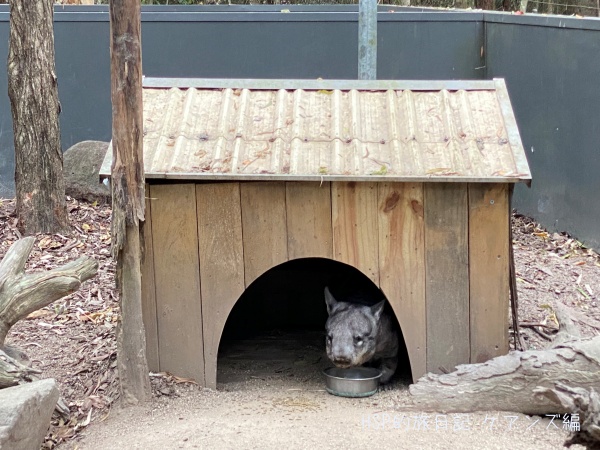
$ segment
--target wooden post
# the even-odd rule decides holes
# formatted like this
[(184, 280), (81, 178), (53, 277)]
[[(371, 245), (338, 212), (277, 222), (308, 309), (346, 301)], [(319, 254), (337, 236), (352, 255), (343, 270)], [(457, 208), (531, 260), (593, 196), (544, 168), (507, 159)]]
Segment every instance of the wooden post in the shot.
[(112, 134), (113, 157), (111, 178), (112, 190), (112, 254), (117, 261), (116, 282), (120, 297), (121, 320), (117, 328), (117, 360), (120, 379), (121, 397), (124, 404), (131, 405), (147, 400), (151, 394), (145, 345), (145, 332), (142, 317), (141, 288), (141, 264), (142, 244), (140, 233), (140, 221), (143, 225), (145, 215), (143, 154), (142, 149), (143, 128), (142, 117), (142, 86), (141, 35), (140, 0), (110, 0), (111, 58)]

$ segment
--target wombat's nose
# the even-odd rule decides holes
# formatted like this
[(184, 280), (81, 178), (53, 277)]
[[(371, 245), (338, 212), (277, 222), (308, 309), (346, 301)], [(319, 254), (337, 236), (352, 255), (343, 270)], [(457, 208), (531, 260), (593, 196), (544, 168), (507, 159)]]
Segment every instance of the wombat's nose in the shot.
[(343, 357), (335, 357), (333, 360), (334, 364), (342, 366), (346, 366), (350, 364), (351, 362), (351, 360), (347, 358)]

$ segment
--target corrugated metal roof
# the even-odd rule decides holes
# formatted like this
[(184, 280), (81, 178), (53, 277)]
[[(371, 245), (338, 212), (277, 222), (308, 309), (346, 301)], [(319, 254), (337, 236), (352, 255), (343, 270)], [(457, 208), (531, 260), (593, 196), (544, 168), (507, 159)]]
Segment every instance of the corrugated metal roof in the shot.
[[(386, 82), (372, 82), (367, 90), (349, 89), (353, 84), (361, 88), (360, 83), (345, 80), (337, 85), (348, 86), (348, 90), (335, 89), (336, 82), (332, 81), (306, 89), (292, 88), (288, 81), (284, 88), (277, 89), (274, 80), (239, 80), (238, 87), (144, 88), (144, 161), (146, 178), (208, 179), (367, 180), (412, 180), (504, 182), (528, 181), (531, 177), (503, 80), (465, 83), (465, 88), (443, 89), (444, 82), (430, 82), (436, 89), (427, 91), (428, 82), (406, 82), (406, 88), (385, 86)], [(100, 175), (110, 175), (110, 151)], [(235, 81), (228, 80), (226, 86), (236, 86)]]

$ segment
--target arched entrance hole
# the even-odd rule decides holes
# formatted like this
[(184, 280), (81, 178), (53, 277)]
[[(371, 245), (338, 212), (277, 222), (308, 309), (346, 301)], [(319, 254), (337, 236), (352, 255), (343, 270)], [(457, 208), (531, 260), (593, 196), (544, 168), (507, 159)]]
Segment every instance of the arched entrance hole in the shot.
[[(354, 267), (325, 258), (304, 258), (283, 263), (267, 271), (253, 282), (240, 297), (229, 314), (219, 344), (217, 368), (217, 381), (220, 386), (229, 389), (236, 389), (242, 384), (250, 382), (289, 385), (314, 383), (317, 389), (322, 385), (322, 369), (332, 365), (325, 353), (325, 325), (327, 314), (323, 291), (327, 285), (338, 300), (351, 300), (357, 297), (368, 299), (374, 303), (378, 302), (384, 295), (374, 283)], [(400, 338), (399, 364), (396, 379), (411, 381), (411, 369), (400, 328), (396, 320)]]

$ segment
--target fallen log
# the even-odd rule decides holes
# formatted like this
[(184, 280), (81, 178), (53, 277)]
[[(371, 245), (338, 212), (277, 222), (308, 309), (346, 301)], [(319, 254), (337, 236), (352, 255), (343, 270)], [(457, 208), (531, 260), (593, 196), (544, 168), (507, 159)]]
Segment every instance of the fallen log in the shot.
[(35, 237), (26, 237), (15, 242), (9, 249), (0, 264), (0, 388), (11, 386), (32, 380), (35, 374), (40, 372), (24, 364), (4, 343), (9, 330), (17, 321), (25, 317), (32, 312), (45, 306), (60, 298), (78, 290), (82, 282), (95, 276), (98, 269), (98, 263), (91, 258), (82, 257), (61, 267), (52, 270), (30, 274), (25, 274), (24, 269), (26, 261), (34, 245)]
[(466, 412), (495, 410), (519, 412), (532, 415), (541, 415), (553, 413), (573, 413), (564, 402), (558, 401), (557, 397), (539, 395), (539, 389), (555, 389), (558, 383), (567, 383), (571, 386), (588, 390), (600, 386), (600, 336), (582, 339), (568, 314), (562, 308), (556, 308), (556, 313), (560, 328), (550, 348), (543, 350), (516, 351), (479, 364), (458, 365), (454, 372), (440, 375), (430, 373), (425, 375), (409, 388), (410, 393), (415, 407), (425, 411), (454, 412)]
[[(10, 345), (5, 345), (4, 349), (0, 349), (0, 389), (30, 382), (38, 381), (41, 379), (38, 375), (42, 374), (42, 371), (35, 369), (29, 364), (29, 360), (24, 352), (18, 348)], [(60, 396), (55, 407), (57, 413), (63, 417), (68, 417), (70, 411), (63, 399)]]
[[(579, 444), (584, 446), (590, 450), (596, 450), (600, 449), (600, 396), (592, 387), (589, 391), (581, 388), (573, 388), (558, 382), (555, 389), (538, 388), (534, 391), (539, 395), (552, 399), (552, 401), (560, 403), (571, 412), (571, 424), (575, 423), (581, 425), (578, 427), (572, 427), (570, 435), (564, 445), (568, 447), (575, 444)], [(578, 420), (574, 421), (574, 415), (578, 415)]]
[(441, 375), (428, 373), (409, 388), (414, 404), (423, 410), (446, 412), (467, 412), (493, 410), (520, 412), (526, 414), (571, 413), (565, 406), (553, 399), (537, 396), (534, 390), (538, 387), (553, 389), (557, 382), (567, 382), (571, 385), (588, 389), (600, 385), (600, 337), (566, 342), (548, 350), (516, 352), (495, 358), (485, 363), (458, 366), (454, 372)]
[(0, 389), (17, 385), (32, 381), (35, 374), (40, 374), (41, 371), (33, 368), (28, 365), (24, 364), (10, 354), (9, 348), (6, 352), (2, 349), (0, 349)]
[(36, 239), (32, 237), (26, 237), (15, 242), (9, 249), (4, 258), (0, 263), (0, 348), (4, 348), (4, 342), (9, 329), (19, 320), (36, 310), (46, 306), (54, 301), (78, 290), (82, 282), (95, 276), (98, 269), (98, 263), (92, 258), (82, 257), (61, 267), (52, 270), (30, 274), (24, 274), (24, 266)]

